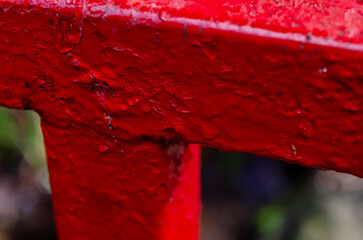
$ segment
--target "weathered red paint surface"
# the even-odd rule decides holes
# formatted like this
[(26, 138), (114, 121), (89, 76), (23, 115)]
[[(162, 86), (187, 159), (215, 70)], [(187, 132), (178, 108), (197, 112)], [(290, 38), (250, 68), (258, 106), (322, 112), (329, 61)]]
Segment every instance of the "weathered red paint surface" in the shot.
[(188, 1), (128, 1), (112, 2), (100, 1), (26, 1), (1, 1), (0, 9), (0, 104), (9, 107), (35, 110), (41, 115), (47, 149), (58, 231), (61, 240), (80, 239), (196, 239), (199, 206), (198, 159), (199, 150), (193, 145), (182, 155), (187, 142), (217, 147), (222, 150), (246, 152), (299, 164), (351, 173), (363, 178), (362, 143), (363, 46), (363, 6), (357, 1), (298, 0), (284, 1)]

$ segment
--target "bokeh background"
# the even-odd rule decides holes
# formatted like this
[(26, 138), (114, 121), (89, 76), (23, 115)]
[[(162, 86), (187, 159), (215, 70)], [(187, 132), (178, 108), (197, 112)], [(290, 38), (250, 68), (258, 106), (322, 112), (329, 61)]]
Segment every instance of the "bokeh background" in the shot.
[[(305, 168), (300, 166), (238, 153), (224, 153), (212, 148), (202, 148), (202, 192), (203, 210), (201, 218), (201, 228), (202, 240), (363, 240), (363, 180), (347, 174)], [(57, 240), (52, 211), (45, 153), (38, 115), (31, 111), (22, 111), (0, 108), (0, 240)]]

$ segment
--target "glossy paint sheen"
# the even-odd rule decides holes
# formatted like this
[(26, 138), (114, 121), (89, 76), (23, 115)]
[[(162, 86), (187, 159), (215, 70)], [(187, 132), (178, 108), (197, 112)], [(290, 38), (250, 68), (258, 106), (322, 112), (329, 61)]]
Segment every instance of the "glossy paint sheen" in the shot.
[(80, 1), (0, 1), (0, 104), (12, 108), (33, 109), (41, 115), (48, 156), (55, 211), (60, 239), (197, 239), (199, 203), (198, 160), (199, 149), (194, 143), (216, 147), (224, 151), (246, 152), (302, 165), (346, 172), (363, 177), (362, 144), (363, 44), (363, 7), (359, 1), (258, 0), (252, 1)]

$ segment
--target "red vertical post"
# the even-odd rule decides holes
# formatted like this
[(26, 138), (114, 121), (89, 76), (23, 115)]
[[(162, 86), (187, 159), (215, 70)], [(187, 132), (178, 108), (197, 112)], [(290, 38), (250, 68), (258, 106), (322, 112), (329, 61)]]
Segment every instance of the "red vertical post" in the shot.
[(150, 140), (146, 139), (133, 142), (126, 142), (85, 127), (78, 126), (67, 130), (53, 125), (43, 121), (42, 126), (47, 150), (54, 208), (58, 233), (60, 240), (82, 240), (99, 239), (116, 240), (123, 239), (127, 240), (174, 239), (198, 239), (198, 223), (200, 207), (200, 191), (199, 175), (200, 153), (198, 145), (188, 145), (178, 140)]

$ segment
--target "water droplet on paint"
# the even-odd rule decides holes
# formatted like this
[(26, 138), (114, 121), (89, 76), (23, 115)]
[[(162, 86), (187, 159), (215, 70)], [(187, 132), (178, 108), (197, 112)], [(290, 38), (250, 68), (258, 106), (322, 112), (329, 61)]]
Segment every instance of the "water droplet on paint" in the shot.
[(249, 16), (254, 17), (256, 16), (256, 13), (255, 12), (251, 12), (250, 11)]
[(327, 68), (321, 68), (323, 69), (319, 69), (319, 73), (327, 73), (328, 69), (327, 71)]
[(204, 138), (204, 139), (209, 140), (214, 140), (218, 136), (220, 131), (218, 127), (217, 126), (209, 125), (208, 126), (204, 126), (202, 130), (202, 134)]

